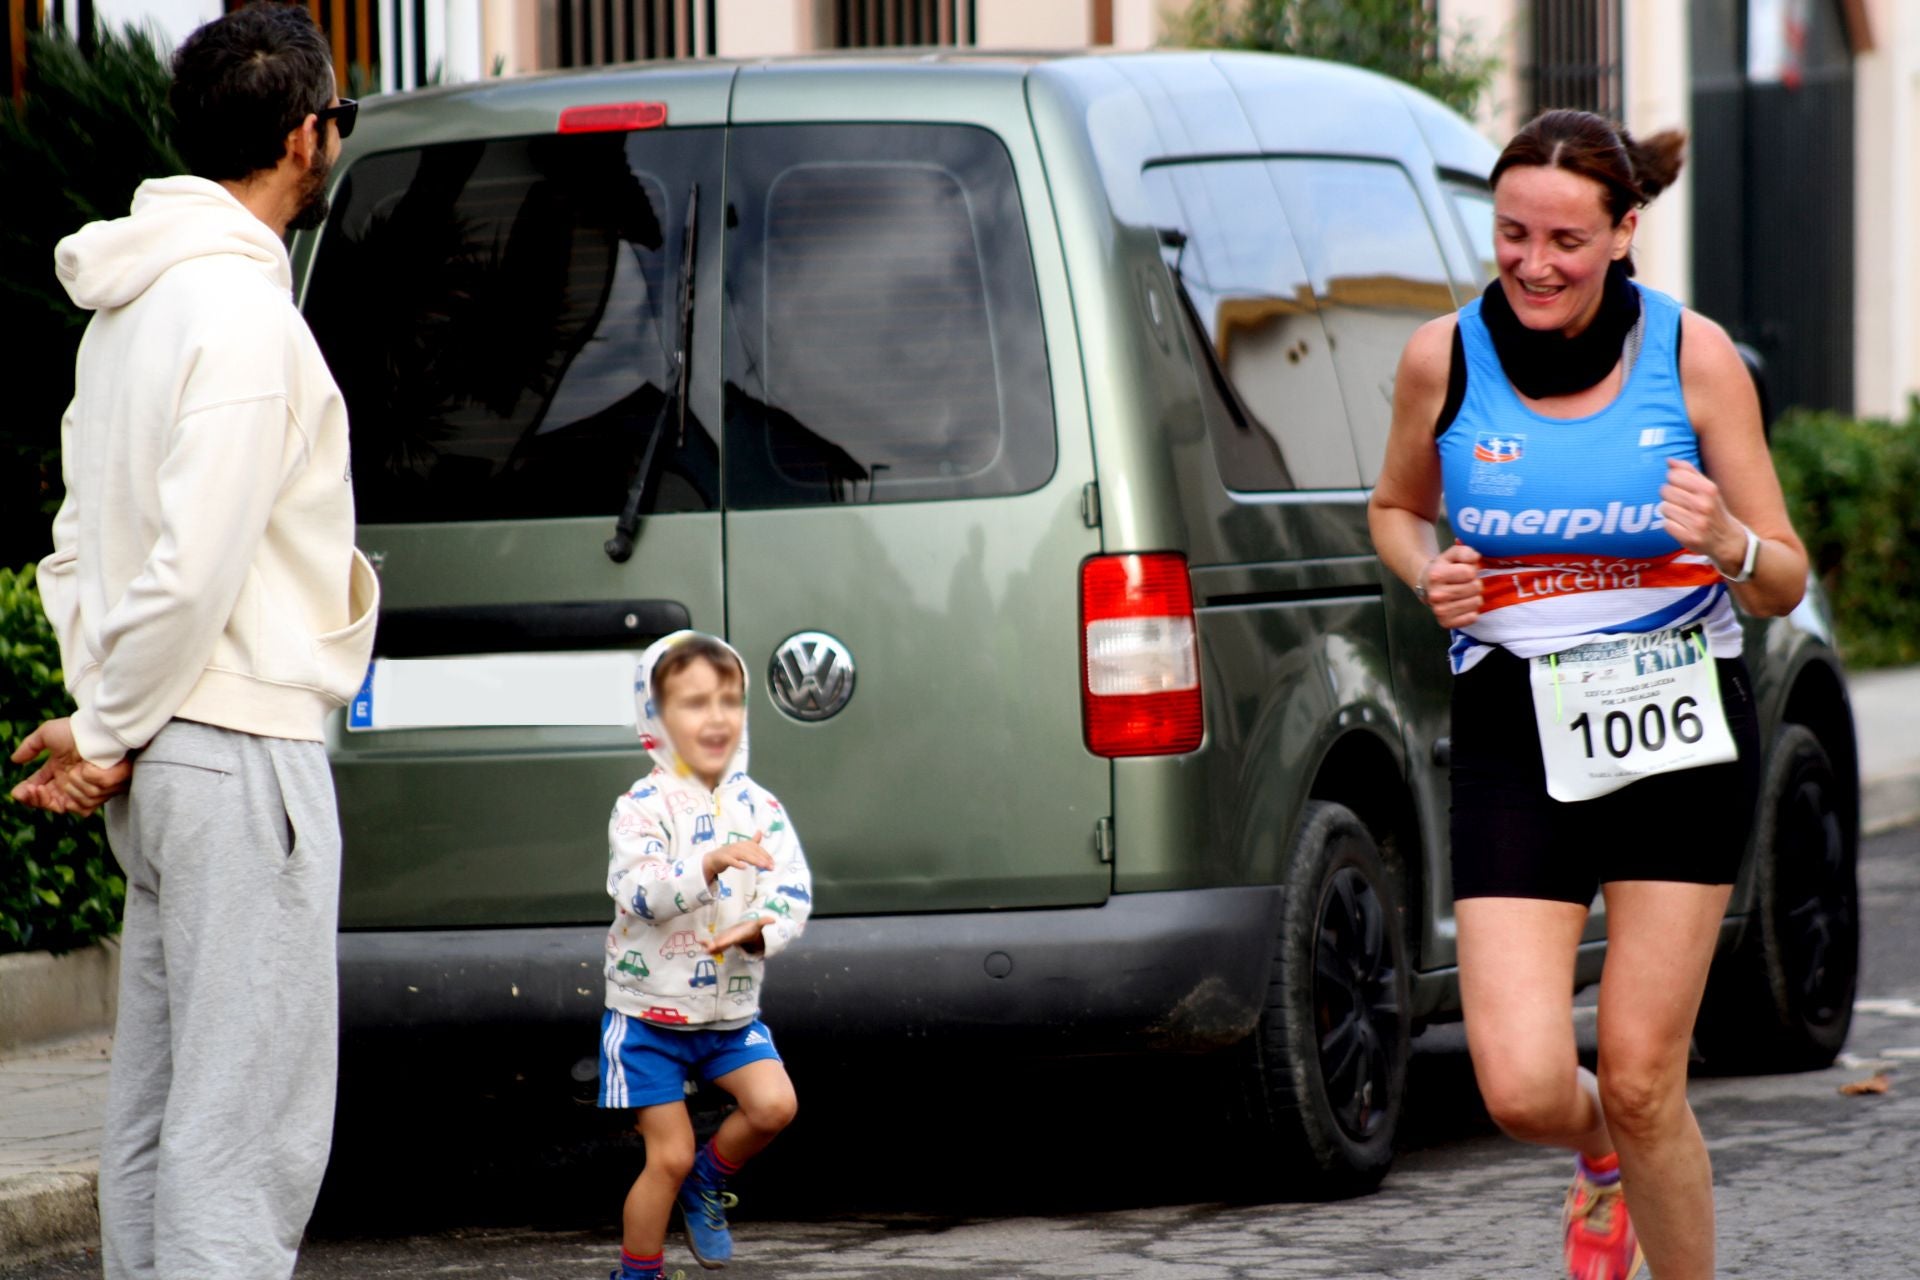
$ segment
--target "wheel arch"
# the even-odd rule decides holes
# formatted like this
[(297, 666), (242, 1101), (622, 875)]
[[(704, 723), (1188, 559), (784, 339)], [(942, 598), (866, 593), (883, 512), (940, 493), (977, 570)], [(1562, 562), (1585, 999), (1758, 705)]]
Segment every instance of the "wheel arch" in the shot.
[(1842, 815), (1850, 839), (1857, 844), (1860, 832), (1859, 754), (1850, 700), (1844, 678), (1836, 663), (1819, 654), (1812, 655), (1794, 672), (1781, 712), (1781, 722), (1800, 724), (1812, 731), (1825, 750), (1841, 784)]
[(1381, 737), (1364, 730), (1352, 730), (1332, 740), (1321, 759), (1308, 792), (1308, 799), (1335, 802), (1351, 810), (1370, 831), (1383, 863), (1402, 898), (1398, 905), (1410, 963), (1419, 969), (1421, 928), (1416, 904), (1423, 901), (1425, 865), (1413, 795), (1402, 769), (1401, 759)]

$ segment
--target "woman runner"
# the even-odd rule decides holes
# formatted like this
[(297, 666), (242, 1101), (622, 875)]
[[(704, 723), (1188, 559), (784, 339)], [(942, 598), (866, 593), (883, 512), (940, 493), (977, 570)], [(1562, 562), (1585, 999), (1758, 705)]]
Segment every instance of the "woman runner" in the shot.
[[(1734, 602), (1751, 615), (1783, 615), (1802, 599), (1808, 562), (1784, 509), (1749, 372), (1720, 326), (1630, 279), (1638, 210), (1676, 178), (1685, 138), (1673, 130), (1642, 141), (1592, 113), (1552, 110), (1527, 124), (1494, 166), (1496, 280), (1480, 299), (1419, 329), (1401, 356), (1387, 458), (1369, 512), (1378, 553), (1452, 633), (1452, 863), (1462, 995), (1470, 1053), (1489, 1113), (1509, 1135), (1577, 1153), (1562, 1220), (1568, 1274), (1576, 1280), (1628, 1280), (1648, 1265), (1659, 1280), (1708, 1280), (1715, 1271), (1711, 1166), (1685, 1091), (1691, 1031), (1755, 806), (1762, 749)], [(1596, 890), (1604, 895), (1609, 942), (1599, 993), (1597, 1078), (1578, 1064), (1571, 1008), (1577, 950)], [(1456, 542), (1440, 551), (1435, 526), (1443, 496)]]

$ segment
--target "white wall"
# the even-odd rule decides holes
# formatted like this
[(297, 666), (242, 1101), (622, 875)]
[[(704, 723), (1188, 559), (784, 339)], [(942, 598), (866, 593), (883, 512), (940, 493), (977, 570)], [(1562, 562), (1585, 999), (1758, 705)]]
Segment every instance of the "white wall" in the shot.
[(444, 41), (444, 80), (448, 83), (475, 81), (488, 74), (483, 62), (483, 17), (481, 0), (444, 0), (445, 21), (441, 29)]
[(1181, 6), (1174, 4), (1163, 4), (1153, 0), (1113, 0), (1113, 35), (1115, 48), (1125, 50), (1143, 50), (1157, 46), (1165, 33), (1164, 17), (1167, 12)]
[[(1666, 0), (1630, 0), (1624, 12), (1625, 126), (1639, 137), (1672, 127), (1690, 127), (1691, 78), (1688, 18), (1685, 7)], [(1643, 211), (1634, 254), (1639, 280), (1686, 302), (1691, 298), (1692, 270), (1691, 216), (1693, 164), (1684, 165), (1678, 182)]]
[[(95, 21), (101, 25), (146, 27), (157, 31), (163, 52), (171, 53), (197, 26), (220, 16), (224, 10), (220, 0), (95, 0)], [(69, 5), (69, 15), (74, 8)]]
[[(1091, 7), (1089, 0), (976, 0), (975, 17), (977, 44), (984, 48), (1048, 49), (1085, 47), (1092, 40)], [(1120, 17), (1116, 3), (1115, 23), (1117, 36)]]
[(805, 51), (813, 47), (814, 7), (810, 0), (723, 0), (717, 6), (716, 51), (722, 57), (756, 57)]
[(523, 0), (483, 0), (481, 18), (482, 61), (484, 74), (491, 75), (497, 58), (504, 74), (512, 75), (539, 69), (538, 14), (534, 5)]
[(1495, 55), (1499, 63), (1492, 83), (1482, 97), (1475, 114), (1475, 122), (1484, 136), (1500, 147), (1522, 126), (1527, 94), (1522, 77), (1525, 68), (1526, 8), (1521, 0), (1440, 0), (1438, 12), (1444, 36), (1451, 43), (1463, 35), (1470, 37), (1478, 53)]
[(1920, 390), (1920, 250), (1915, 243), (1920, 207), (1920, 165), (1914, 153), (1920, 142), (1920, 17), (1906, 0), (1877, 0), (1869, 5), (1875, 49), (1856, 60), (1855, 402), (1858, 413), (1876, 416), (1905, 416), (1907, 396)]

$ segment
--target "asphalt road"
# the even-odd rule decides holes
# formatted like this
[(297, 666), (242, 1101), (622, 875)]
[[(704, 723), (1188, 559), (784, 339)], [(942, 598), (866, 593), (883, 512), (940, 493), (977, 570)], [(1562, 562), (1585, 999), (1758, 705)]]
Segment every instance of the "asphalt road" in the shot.
[[(1501, 1137), (1480, 1108), (1458, 1028), (1436, 1028), (1417, 1042), (1410, 1121), (1395, 1170), (1378, 1194), (1335, 1204), (1244, 1205), (1242, 1172), (1261, 1157), (1222, 1129), (1214, 1081), (1197, 1072), (1115, 1065), (1039, 1068), (1000, 1063), (882, 1064), (826, 1072), (794, 1063), (803, 1116), (780, 1144), (739, 1180), (738, 1257), (728, 1276), (872, 1280), (957, 1276), (1203, 1280), (1309, 1277), (1481, 1280), (1559, 1275), (1555, 1231), (1569, 1160)], [(300, 1280), (368, 1280), (437, 1276), (540, 1280), (606, 1276), (618, 1239), (618, 1205), (641, 1151), (590, 1108), (552, 1100), (544, 1081), (486, 1082), (459, 1055), (379, 1075), (377, 1053), (363, 1052), (354, 1077), (372, 1085), (349, 1097), (332, 1173), (297, 1275)], [(1694, 1080), (1691, 1093), (1716, 1164), (1722, 1277), (1907, 1280), (1920, 1275), (1920, 930), (1920, 826), (1871, 839), (1861, 854), (1866, 950), (1850, 1054), (1827, 1072)], [(21, 1280), (98, 1276), (98, 1261), (72, 1256), (22, 1273)], [(1893, 1084), (1886, 1095), (1842, 1096), (1840, 1086), (1886, 1070)], [(700, 1273), (677, 1239), (669, 1241), (669, 1264)]]

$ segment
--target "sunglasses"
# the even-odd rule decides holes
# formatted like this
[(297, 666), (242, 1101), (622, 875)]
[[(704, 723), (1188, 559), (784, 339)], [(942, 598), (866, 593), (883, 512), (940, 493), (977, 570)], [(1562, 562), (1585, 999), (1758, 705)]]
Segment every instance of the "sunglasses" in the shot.
[(325, 108), (315, 113), (317, 127), (322, 128), (329, 119), (337, 120), (338, 135), (343, 141), (350, 136), (356, 123), (358, 106), (357, 100), (342, 98), (337, 105)]

